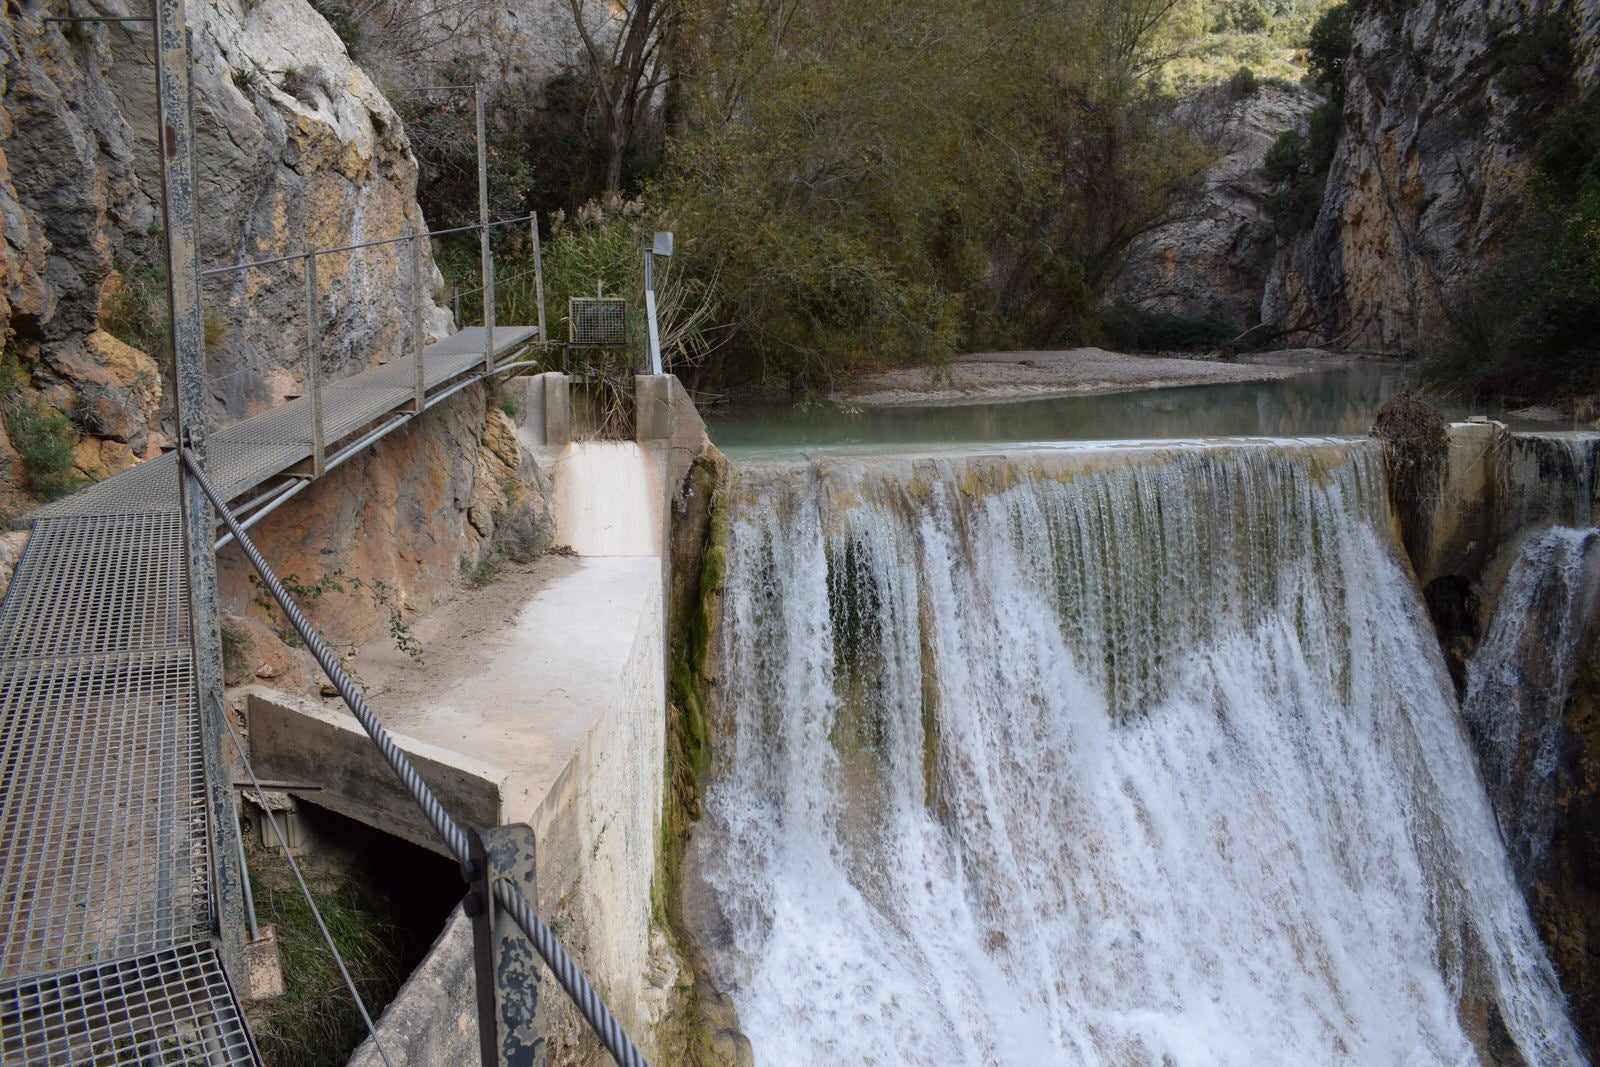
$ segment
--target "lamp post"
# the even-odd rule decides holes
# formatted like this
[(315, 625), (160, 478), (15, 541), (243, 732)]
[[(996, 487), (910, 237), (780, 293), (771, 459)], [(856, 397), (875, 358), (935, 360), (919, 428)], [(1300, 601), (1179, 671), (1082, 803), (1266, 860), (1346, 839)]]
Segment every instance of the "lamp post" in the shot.
[(668, 258), (673, 254), (674, 236), (672, 232), (655, 232), (651, 247), (646, 250), (644, 256), (644, 282), (650, 367), (650, 373), (657, 375), (663, 374), (663, 369), (654, 283), (654, 262), (656, 257)]

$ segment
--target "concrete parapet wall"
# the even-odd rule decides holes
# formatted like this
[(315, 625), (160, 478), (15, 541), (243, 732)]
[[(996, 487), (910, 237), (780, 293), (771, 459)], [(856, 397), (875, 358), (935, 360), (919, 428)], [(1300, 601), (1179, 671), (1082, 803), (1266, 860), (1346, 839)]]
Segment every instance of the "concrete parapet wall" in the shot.
[(1444, 576), (1478, 577), (1491, 568), (1503, 549), (1528, 529), (1555, 524), (1589, 525), (1595, 515), (1595, 494), (1600, 491), (1595, 479), (1596, 456), (1600, 453), (1600, 434), (1564, 432), (1538, 433), (1512, 432), (1502, 424), (1488, 421), (1451, 424), (1448, 428), (1448, 445), (1437, 489), (1430, 502), (1428, 539), (1411, 561), (1422, 586)]
[[(570, 381), (562, 374), (542, 374), (507, 383), (519, 402), (515, 430), (520, 444), (551, 465), (557, 543), (570, 544), (582, 559), (543, 561), (550, 576), (516, 612), (514, 622), (485, 629), (470, 662), (428, 664), (426, 683), (392, 708), (393, 692), (376, 689), (373, 705), (458, 820), (488, 825), (523, 821), (534, 828), (538, 848), (537, 907), (647, 1054), (659, 1060), (656, 1036), (680, 978), (676, 958), (654, 921), (653, 892), (660, 847), (667, 744), (666, 552), (676, 488), (707, 444), (703, 425), (685, 391), (672, 376), (640, 376), (637, 442), (573, 442)], [(249, 699), (252, 755), (261, 774), (324, 786), (300, 798), (443, 853), (445, 849), (344, 707), (262, 690)], [(426, 957), (378, 1022), (385, 1052), (396, 1067), (477, 1062), (477, 1012), (470, 924), (457, 908)], [(540, 987), (539, 1023), (554, 1064), (609, 1062), (597, 1041), (547, 973)], [(370, 1040), (350, 1062), (377, 1067), (384, 1059)], [(457, 629), (483, 625), (470, 618), (454, 620)]]
[(1500, 501), (1505, 488), (1501, 461), (1508, 432), (1502, 424), (1493, 422), (1453, 423), (1448, 428), (1448, 446), (1438, 492), (1432, 503), (1427, 547), (1411, 561), (1421, 585), (1443, 575), (1477, 573), (1498, 550)]
[[(500, 769), (484, 768), (482, 780), (462, 792), (480, 797), (498, 789), (509, 800), (504, 820), (531, 823), (538, 843), (537, 907), (648, 1054), (655, 1021), (665, 1009), (663, 983), (649, 978), (664, 973), (652, 929), (651, 884), (654, 877), (665, 757), (664, 614), (653, 565), (638, 570), (625, 645), (615, 650), (621, 661), (606, 664), (607, 683), (577, 697), (562, 715), (583, 717), (581, 736), (551, 781), (512, 771), (508, 787)], [(431, 950), (379, 1021), (379, 1033), (396, 1067), (476, 1062), (477, 1053), (476, 995), (473, 977), (471, 927), (457, 908)], [(555, 1063), (599, 1062), (600, 1048), (547, 974), (540, 988), (540, 1021)], [(375, 1067), (384, 1062), (370, 1039), (350, 1062)], [(361, 781), (354, 791), (368, 795), (375, 787)], [(348, 755), (335, 762), (359, 766), (362, 760)], [(321, 792), (305, 799), (327, 804)], [(667, 965), (667, 986), (676, 973)], [(465, 814), (445, 799), (458, 818)]]
[[(254, 686), (246, 692), (252, 763), (261, 779), (314, 783), (323, 787), (303, 799), (450, 858), (450, 854), (404, 786), (347, 708), (340, 702), (329, 703)], [(490, 827), (504, 822), (507, 771), (439, 746), (390, 732), (430, 788), (457, 820)]]

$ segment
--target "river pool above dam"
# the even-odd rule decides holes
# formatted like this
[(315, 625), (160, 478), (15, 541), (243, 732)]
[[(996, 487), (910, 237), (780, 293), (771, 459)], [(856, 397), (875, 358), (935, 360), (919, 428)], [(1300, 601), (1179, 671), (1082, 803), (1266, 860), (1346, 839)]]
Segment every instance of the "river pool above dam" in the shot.
[[(847, 408), (824, 402), (798, 406), (739, 409), (707, 418), (711, 436), (721, 449), (740, 453), (843, 446), (1191, 438), (1231, 436), (1285, 437), (1366, 434), (1380, 405), (1414, 382), (1414, 369), (1391, 363), (1356, 363), (1285, 379), (995, 403), (929, 407)], [(1474, 413), (1463, 407), (1445, 406), (1444, 414), (1453, 420)]]

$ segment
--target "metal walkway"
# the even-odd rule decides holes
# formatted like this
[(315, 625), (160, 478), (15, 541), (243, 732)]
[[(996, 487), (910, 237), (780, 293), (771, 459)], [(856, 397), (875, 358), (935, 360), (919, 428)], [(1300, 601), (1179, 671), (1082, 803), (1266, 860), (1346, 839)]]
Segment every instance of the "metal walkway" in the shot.
[[(210, 433), (207, 462), (209, 476), (230, 503), (280, 477), (301, 477), (286, 473), (311, 459), (314, 415), (311, 397), (302, 397)], [(331, 447), (388, 417), (405, 418), (415, 398), (415, 361), (408, 356), (326, 385), (321, 392), (323, 435)], [(19, 525), (49, 518), (178, 509), (176, 456), (170, 452), (22, 517)], [(483, 378), (485, 329), (471, 326), (428, 348), (423, 353), (424, 384), (428, 403), (435, 403), (457, 387)], [(494, 335), (496, 358), (523, 347), (538, 334), (535, 327), (495, 326)]]
[[(169, 453), (30, 514), (33, 532), (0, 609), (0, 1063), (256, 1064), (257, 1057), (214, 943), (205, 773), (189, 620), (176, 456)], [(305, 477), (287, 473), (311, 456), (312, 404), (302, 398), (214, 432), (209, 443), (212, 477), (229, 501)], [(325, 439), (337, 448), (328, 465), (416, 415), (415, 362), (408, 357), (327, 386), (321, 393)], [(462, 331), (422, 354), (427, 408), (486, 375), (483, 329)], [(494, 332), (496, 356), (521, 348), (535, 335), (533, 328), (497, 327)]]

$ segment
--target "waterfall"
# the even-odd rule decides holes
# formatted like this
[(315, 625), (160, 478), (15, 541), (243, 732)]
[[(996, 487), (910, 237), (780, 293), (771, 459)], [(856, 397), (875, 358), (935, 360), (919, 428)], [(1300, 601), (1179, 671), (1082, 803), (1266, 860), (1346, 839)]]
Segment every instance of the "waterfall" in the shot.
[(1586, 628), (1600, 594), (1600, 530), (1558, 527), (1531, 534), (1523, 540), (1507, 576), (1482, 644), (1469, 662), (1463, 714), (1477, 739), (1482, 771), (1514, 865), (1524, 880), (1535, 874), (1544, 860), (1561, 813), (1558, 796), (1565, 789), (1565, 771), (1561, 765), (1563, 717)]
[(1596, 495), (1600, 490), (1596, 477), (1600, 435), (1589, 432), (1551, 432), (1508, 435), (1506, 439), (1506, 500), (1501, 514), (1502, 535), (1508, 537), (1530, 526), (1555, 524), (1576, 527), (1594, 526)]
[(1143, 447), (1069, 447), (990, 457), (855, 458), (746, 464), (736, 474), (723, 624), (722, 738), (695, 853), (721, 914), (706, 949), (714, 980), (732, 996), (760, 1064), (1461, 1064), (1508, 1040), (1533, 1064), (1582, 1063), (1556, 984), (1515, 885), (1423, 609), (1389, 541), (1379, 456), (1370, 442), (1264, 441)]

